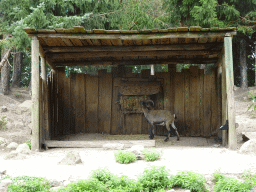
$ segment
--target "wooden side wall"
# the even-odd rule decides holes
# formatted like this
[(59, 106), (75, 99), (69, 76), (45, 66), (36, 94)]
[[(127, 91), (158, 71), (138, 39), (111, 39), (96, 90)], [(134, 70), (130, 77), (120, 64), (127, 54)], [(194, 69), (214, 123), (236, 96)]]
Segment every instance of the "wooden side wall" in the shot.
[[(150, 127), (143, 114), (123, 114), (119, 112), (117, 103), (120, 84), (122, 80), (117, 74), (117, 69), (113, 68), (111, 74), (104, 70), (99, 70), (99, 76), (94, 76), (83, 74), (71, 74), (69, 77), (65, 77), (65, 70), (61, 69), (52, 73), (48, 83), (50, 132), (51, 138), (64, 135), (80, 133), (95, 133), (116, 134), (148, 134)], [(219, 108), (218, 110), (219, 103), (217, 87), (217, 70), (213, 70), (211, 74), (204, 74), (204, 70), (202, 70), (197, 67), (191, 67), (190, 69), (186, 69), (176, 73), (174, 69), (166, 73), (163, 72), (155, 74), (155, 78), (161, 80), (163, 89), (161, 94), (157, 94), (156, 108), (173, 110), (178, 119), (176, 125), (181, 136), (209, 136), (216, 132), (220, 121)], [(150, 76), (149, 70), (142, 70), (142, 73), (136, 74), (132, 73), (128, 67), (124, 75), (125, 78), (149, 79), (154, 77)], [(164, 127), (158, 126), (156, 132), (157, 135), (166, 135), (167, 133)]]

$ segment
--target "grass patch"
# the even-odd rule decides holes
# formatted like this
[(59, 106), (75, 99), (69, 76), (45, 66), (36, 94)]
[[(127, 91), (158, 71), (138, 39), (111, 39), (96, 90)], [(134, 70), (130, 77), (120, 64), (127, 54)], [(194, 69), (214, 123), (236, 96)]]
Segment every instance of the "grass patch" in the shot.
[(8, 186), (8, 190), (6, 191), (19, 192), (39, 192), (37, 191), (44, 192), (49, 191), (50, 187), (50, 182), (46, 179), (42, 177), (33, 177), (25, 176), (21, 176), (19, 177), (15, 177), (13, 178), (7, 177), (4, 179), (8, 178), (12, 180), (13, 182)]
[(6, 129), (6, 124), (9, 122), (5, 119), (6, 117), (7, 116), (2, 116), (0, 120), (0, 128), (4, 130)]
[(146, 191), (154, 191), (158, 190), (158, 191), (167, 187), (168, 187), (169, 183), (170, 183), (168, 170), (166, 170), (164, 166), (160, 167), (157, 167), (153, 166), (147, 169), (139, 176), (138, 181)]
[(144, 148), (143, 153), (145, 156), (145, 161), (154, 161), (158, 159), (162, 156), (162, 151), (160, 152), (156, 150), (152, 149), (145, 149)]
[(218, 172), (217, 172), (213, 174), (212, 180), (216, 182), (214, 189), (215, 192), (238, 192), (236, 191), (243, 192), (247, 192), (251, 191), (251, 188), (256, 185), (256, 176), (252, 176), (249, 172), (244, 172), (243, 176), (242, 177), (246, 180), (243, 182), (239, 181), (236, 179), (228, 177), (225, 177), (222, 173)]
[(12, 94), (17, 98), (21, 98), (22, 97), (21, 93), (15, 92)]
[(189, 171), (182, 171), (184, 172), (180, 172), (175, 176), (171, 177), (171, 182), (170, 180), (171, 187), (179, 187), (183, 188), (188, 189), (192, 192), (206, 192), (207, 190), (206, 180), (204, 176), (200, 174), (191, 172)]
[(30, 151), (31, 149), (31, 140), (29, 140), (25, 142), (29, 147)]
[(119, 151), (114, 154), (115, 158), (116, 161), (122, 164), (127, 164), (135, 161), (136, 159), (136, 155), (134, 153), (130, 152), (126, 152), (119, 150), (117, 150)]

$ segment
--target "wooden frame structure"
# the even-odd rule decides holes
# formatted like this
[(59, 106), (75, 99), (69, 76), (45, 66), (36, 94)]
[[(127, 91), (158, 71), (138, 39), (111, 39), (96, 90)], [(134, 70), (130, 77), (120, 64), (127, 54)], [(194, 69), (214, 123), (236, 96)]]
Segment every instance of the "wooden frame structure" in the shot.
[[(224, 124), (227, 118), (229, 121), (229, 131), (222, 131), (223, 146), (228, 143), (230, 149), (236, 149), (235, 110), (233, 85), (234, 87), (232, 50), (232, 36), (236, 34), (235, 28), (219, 28), (181, 27), (177, 28), (144, 30), (139, 31), (111, 30), (86, 30), (82, 27), (77, 26), (70, 29), (61, 29), (49, 30), (47, 29), (37, 30), (33, 28), (26, 28), (25, 30), (32, 40), (32, 100), (33, 104), (32, 111), (33, 134), (32, 141), (32, 150), (40, 150), (42, 141), (49, 139), (49, 134), (44, 134), (49, 132), (49, 115), (50, 101), (46, 80), (45, 66), (47, 62), (52, 69), (53, 78), (56, 72), (65, 70), (62, 67), (69, 66), (102, 65), (118, 65), (118, 73), (122, 76), (122, 67), (126, 65), (168, 64), (170, 74), (163, 78), (170, 78), (169, 83), (173, 85), (174, 81), (172, 75), (175, 71), (175, 64), (202, 64), (217, 63), (217, 69), (216, 77), (217, 87), (217, 104), (218, 116), (216, 118), (218, 122), (218, 126)], [(167, 100), (165, 108), (173, 110), (173, 106), (169, 104), (171, 100)], [(40, 94), (44, 95), (47, 102), (42, 105), (38, 105), (43, 97)], [(42, 78), (40, 78), (39, 67), (39, 57), (41, 57), (41, 73)], [(170, 99), (173, 99), (172, 93), (167, 91), (166, 94), (170, 94)], [(44, 125), (40, 124), (40, 119), (44, 119)]]

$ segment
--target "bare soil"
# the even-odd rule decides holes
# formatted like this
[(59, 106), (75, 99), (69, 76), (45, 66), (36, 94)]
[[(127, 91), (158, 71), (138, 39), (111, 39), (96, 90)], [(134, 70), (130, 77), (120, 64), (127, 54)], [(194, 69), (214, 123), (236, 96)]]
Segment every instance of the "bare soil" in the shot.
[[(192, 171), (204, 174), (210, 187), (210, 191), (213, 191), (214, 184), (210, 179), (213, 173), (218, 170), (233, 178), (242, 179), (242, 174), (245, 170), (249, 170), (256, 175), (256, 154), (247, 155), (238, 153), (239, 149), (244, 142), (241, 136), (241, 132), (246, 131), (256, 131), (256, 119), (251, 115), (256, 112), (247, 112), (248, 103), (243, 101), (248, 100), (248, 91), (253, 89), (256, 93), (256, 87), (252, 87), (247, 90), (242, 90), (239, 88), (235, 91), (236, 113), (236, 122), (240, 124), (237, 130), (237, 135), (238, 145), (237, 150), (232, 151), (222, 146), (217, 147), (219, 143), (215, 138), (195, 138), (181, 137), (180, 141), (176, 141), (176, 137), (171, 137), (169, 142), (163, 142), (165, 137), (160, 136), (156, 136), (156, 150), (163, 150), (163, 156), (158, 160), (154, 162), (146, 162), (142, 160), (138, 160), (133, 163), (126, 165), (115, 162), (114, 155), (115, 150), (107, 150), (92, 148), (88, 149), (84, 148), (52, 148), (43, 152), (33, 152), (24, 159), (18, 160), (4, 160), (4, 156), (11, 151), (5, 147), (0, 147), (0, 168), (7, 169), (7, 174), (13, 177), (22, 175), (33, 176), (41, 176), (53, 180), (63, 181), (66, 180), (74, 181), (78, 179), (87, 179), (91, 171), (100, 168), (106, 168), (115, 174), (120, 175), (126, 175), (132, 178), (136, 179), (138, 175), (142, 173), (144, 169), (152, 165), (159, 166), (164, 166), (169, 170), (171, 174), (175, 174), (180, 171)], [(0, 94), (0, 106), (6, 105), (9, 111), (0, 113), (0, 117), (4, 115), (13, 125), (18, 121), (23, 121), (30, 114), (16, 114), (15, 111), (18, 105), (30, 98), (29, 93), (22, 89), (17, 89), (7, 96)], [(31, 139), (30, 128), (26, 127), (17, 129), (13, 126), (5, 130), (0, 130), (0, 137), (8, 138), (8, 143), (13, 141), (19, 144)], [(148, 139), (148, 135), (119, 135), (115, 136), (96, 134), (82, 135), (70, 136), (67, 140), (78, 140), (82, 139), (91, 140), (102, 140), (106, 139), (110, 140), (121, 139)], [(65, 155), (69, 151), (79, 151), (82, 159), (83, 163), (75, 166), (61, 165), (56, 165)], [(20, 93), (22, 97), (15, 97), (14, 92)], [(176, 189), (176, 191), (184, 191), (181, 189)]]

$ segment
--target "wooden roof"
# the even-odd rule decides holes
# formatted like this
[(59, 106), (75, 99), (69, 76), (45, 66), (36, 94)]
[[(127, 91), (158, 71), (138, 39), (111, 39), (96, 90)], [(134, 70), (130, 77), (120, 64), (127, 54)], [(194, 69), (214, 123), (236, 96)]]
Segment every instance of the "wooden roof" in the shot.
[(51, 30), (47, 29), (37, 30), (33, 28), (28, 28), (24, 29), (29, 36), (37, 36), (40, 44), (40, 54), (45, 57), (46, 61), (52, 68), (63, 66), (96, 65), (119, 65), (117, 64), (132, 65), (163, 64), (191, 63), (194, 64), (204, 64), (217, 62), (218, 56), (223, 48), (224, 37), (228, 32), (231, 36), (236, 35), (235, 28), (217, 28), (183, 27), (164, 29), (140, 30), (104, 30), (100, 29), (90, 30), (86, 30), (82, 27), (77, 26), (70, 29), (57, 29)]

